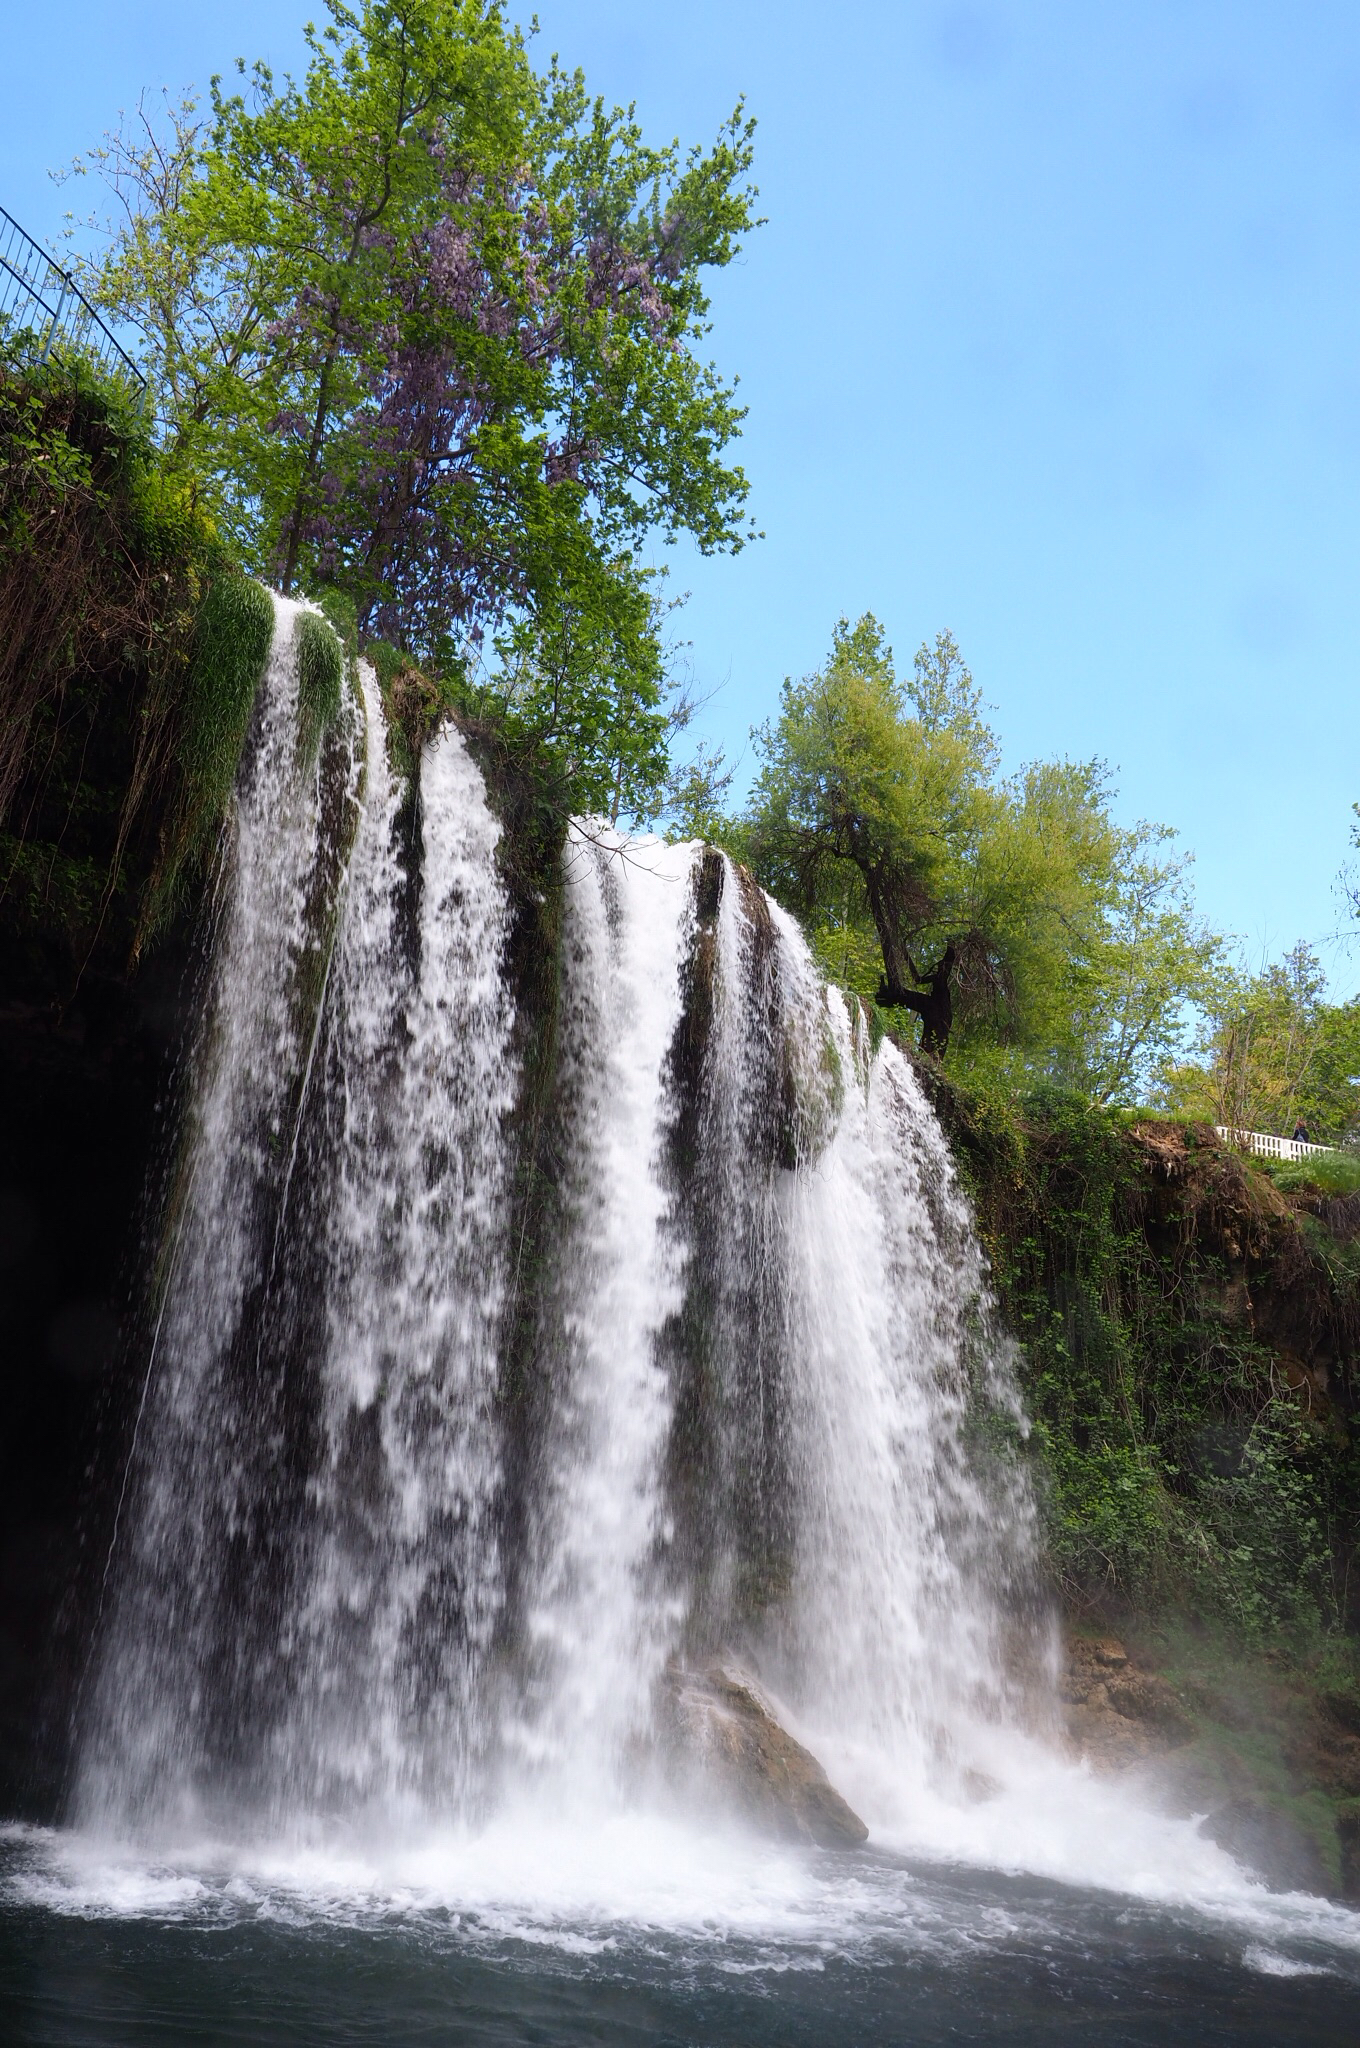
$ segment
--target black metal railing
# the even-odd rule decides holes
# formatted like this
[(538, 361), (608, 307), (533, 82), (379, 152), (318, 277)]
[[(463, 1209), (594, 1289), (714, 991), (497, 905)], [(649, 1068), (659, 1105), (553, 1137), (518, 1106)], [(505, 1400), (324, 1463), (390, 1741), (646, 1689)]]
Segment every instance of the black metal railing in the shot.
[(22, 336), (39, 360), (45, 362), (58, 342), (91, 358), (107, 372), (128, 382), (140, 404), (146, 402), (147, 378), (69, 276), (5, 211), (0, 207), (0, 339)]

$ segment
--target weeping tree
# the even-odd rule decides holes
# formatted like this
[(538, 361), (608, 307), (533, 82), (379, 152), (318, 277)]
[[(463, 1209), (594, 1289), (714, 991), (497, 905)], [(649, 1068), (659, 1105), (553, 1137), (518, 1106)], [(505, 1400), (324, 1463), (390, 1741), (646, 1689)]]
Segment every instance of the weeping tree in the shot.
[(868, 614), (855, 625), (840, 621), (824, 668), (783, 686), (779, 717), (755, 734), (762, 763), (743, 837), (761, 880), (808, 918), (829, 967), (884, 1007), (913, 1014), (924, 1051), (943, 1059), (958, 1034), (1023, 1047), (1040, 1068), (1102, 1101), (1128, 1097), (1180, 1036), (1186, 1008), (1219, 943), (1194, 919), (1182, 862), (1165, 854), (1163, 828), (1116, 826), (1106, 776), (1098, 763), (1048, 762), (1001, 778), (998, 746), (971, 675), (947, 632), (918, 651), (910, 679), (900, 681), (878, 622)]
[(523, 692), (527, 648), (570, 706), (587, 747), (601, 650), (646, 708), (659, 702), (652, 599), (636, 558), (645, 536), (689, 533), (704, 551), (737, 550), (747, 537), (745, 476), (724, 457), (743, 417), (733, 390), (697, 352), (708, 325), (704, 273), (730, 262), (752, 221), (751, 124), (738, 108), (709, 150), (649, 146), (632, 116), (588, 97), (581, 73), (532, 63), (530, 46), (493, 0), (327, 0), (328, 26), (308, 33), (310, 64), (301, 82), (240, 66), (233, 91), (214, 80), (207, 108), (190, 99), (140, 113), (78, 168), (100, 173), (116, 198), (105, 249), (86, 264), (85, 283), (101, 307), (142, 336), (166, 465), (200, 479), (205, 502), (248, 565), (283, 589), (336, 584), (354, 600), (361, 631), (451, 670), (485, 675), (496, 648), (509, 645), (514, 686)]

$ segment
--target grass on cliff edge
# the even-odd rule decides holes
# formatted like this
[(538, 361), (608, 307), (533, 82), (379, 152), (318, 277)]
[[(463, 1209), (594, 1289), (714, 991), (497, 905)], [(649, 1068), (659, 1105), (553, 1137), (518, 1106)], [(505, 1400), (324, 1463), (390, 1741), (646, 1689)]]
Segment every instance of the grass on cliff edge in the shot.
[(1285, 1192), (1312, 1191), (1337, 1198), (1360, 1193), (1360, 1155), (1347, 1150), (1336, 1150), (1288, 1162), (1261, 1161), (1260, 1165), (1276, 1186)]

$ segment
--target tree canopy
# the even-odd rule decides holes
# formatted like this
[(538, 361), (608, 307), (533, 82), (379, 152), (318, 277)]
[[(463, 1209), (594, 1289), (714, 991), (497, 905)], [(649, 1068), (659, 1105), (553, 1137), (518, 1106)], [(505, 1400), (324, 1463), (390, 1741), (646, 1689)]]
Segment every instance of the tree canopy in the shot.
[(879, 623), (868, 614), (855, 625), (840, 621), (824, 668), (783, 686), (780, 715), (756, 734), (762, 763), (743, 837), (762, 881), (808, 916), (830, 968), (885, 1006), (918, 1018), (923, 1049), (942, 1058), (956, 1039), (1001, 1041), (1026, 1049), (1031, 1065), (1101, 1101), (1128, 1099), (1183, 1031), (1183, 1008), (1211, 969), (1218, 943), (1194, 918), (1183, 861), (1170, 853), (1165, 828), (1116, 825), (1107, 778), (1099, 763), (1045, 762), (1003, 779), (998, 745), (970, 673), (947, 632), (918, 651), (909, 680), (900, 681)]
[(1314, 1143), (1337, 1144), (1360, 1134), (1360, 999), (1337, 1005), (1326, 1001), (1326, 978), (1313, 948), (1302, 942), (1258, 973), (1224, 973), (1214, 998), (1204, 1006), (1196, 1060), (1175, 1065), (1167, 1075), (1162, 1095), (1170, 1109), (1220, 1125), (1289, 1135), (1300, 1120)]
[(697, 352), (708, 325), (704, 271), (730, 262), (753, 221), (752, 124), (738, 107), (709, 150), (649, 145), (630, 111), (610, 110), (554, 59), (542, 70), (495, 0), (327, 0), (328, 26), (308, 33), (310, 64), (301, 82), (242, 66), (236, 91), (214, 80), (207, 111), (190, 99), (137, 119), (91, 155), (119, 204), (107, 248), (85, 277), (101, 307), (139, 334), (152, 375), (166, 465), (191, 476), (245, 564), (283, 589), (337, 585), (355, 601), (361, 631), (467, 673), (506, 653), (505, 684), (522, 701), (532, 671), (588, 730), (602, 670), (623, 679), (646, 730), (660, 702), (652, 594), (636, 553), (647, 534), (690, 534), (704, 551), (737, 550), (748, 536), (745, 475), (724, 458), (743, 416), (733, 390)]

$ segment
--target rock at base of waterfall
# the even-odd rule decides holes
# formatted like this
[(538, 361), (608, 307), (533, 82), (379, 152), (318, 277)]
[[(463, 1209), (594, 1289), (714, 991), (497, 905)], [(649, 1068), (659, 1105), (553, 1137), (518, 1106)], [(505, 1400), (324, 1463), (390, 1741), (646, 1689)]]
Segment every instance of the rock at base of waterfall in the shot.
[(699, 1669), (679, 1668), (670, 1673), (670, 1717), (673, 1741), (680, 1760), (757, 1825), (777, 1835), (830, 1847), (856, 1846), (867, 1839), (867, 1827), (832, 1786), (818, 1760), (784, 1728), (754, 1682), (735, 1668), (716, 1662)]

